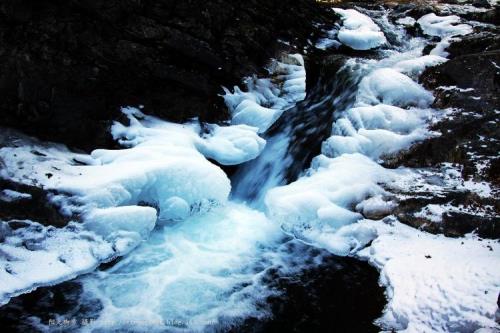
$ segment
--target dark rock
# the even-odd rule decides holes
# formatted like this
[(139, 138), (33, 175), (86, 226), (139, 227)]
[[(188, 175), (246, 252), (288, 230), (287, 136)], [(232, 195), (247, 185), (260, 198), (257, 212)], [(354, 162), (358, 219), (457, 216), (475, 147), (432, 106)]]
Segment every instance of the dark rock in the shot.
[[(499, 91), (500, 87), (500, 72), (495, 64), (500, 62), (500, 51), (495, 50), (478, 53), (460, 55), (441, 65), (429, 69), (422, 75), (421, 80), (426, 88), (434, 90), (436, 99), (434, 106), (441, 109), (454, 108), (461, 110), (455, 116), (435, 125), (433, 129), (440, 131), (442, 135), (425, 141), (397, 157), (392, 161), (387, 161), (385, 166), (394, 167), (402, 164), (415, 167), (424, 166), (433, 166), (439, 163), (446, 162), (458, 163), (468, 166), (473, 165), (472, 155), (489, 157), (490, 160), (496, 160), (497, 153), (500, 148), (500, 131), (495, 124), (498, 120), (498, 116), (496, 112), (500, 107)], [(440, 86), (455, 86), (457, 89), (439, 89)], [(487, 142), (481, 141), (480, 137), (487, 138)], [(497, 39), (489, 39), (493, 44)]]
[(52, 225), (57, 227), (61, 227), (67, 224), (72, 217), (64, 216), (59, 212), (58, 208), (51, 204), (47, 197), (50, 193), (39, 187), (17, 183), (0, 178), (0, 191), (4, 189), (9, 189), (24, 193), (32, 194), (30, 199), (22, 199), (10, 202), (0, 200), (0, 220), (24, 220), (26, 219), (35, 221), (45, 225)]
[(298, 245), (294, 251), (300, 251), (297, 257), (304, 257), (304, 253), (310, 253), (305, 256), (321, 258), (321, 265), (306, 268), (295, 274), (284, 274), (278, 270), (269, 270), (264, 277), (268, 282), (269, 287), (282, 294), (268, 298), (265, 307), (270, 307), (272, 318), (264, 319), (248, 318), (239, 326), (229, 331), (231, 332), (377, 332), (381, 329), (374, 325), (374, 321), (381, 315), (385, 302), (383, 290), (378, 284), (378, 272), (367, 263), (351, 258), (343, 258), (334, 256), (323, 250), (307, 248), (303, 245)]
[[(438, 196), (432, 193), (426, 193), (427, 197), (421, 195), (417, 197), (411, 197), (401, 201), (394, 212), (400, 221), (416, 228), (435, 234), (440, 233), (450, 237), (459, 237), (471, 232), (475, 232), (480, 236), (486, 238), (496, 239), (500, 238), (500, 202), (492, 198), (483, 198), (474, 193), (466, 191), (450, 191)], [(427, 219), (423, 217), (418, 217), (414, 215), (429, 204), (435, 204), (440, 205), (451, 204), (455, 207), (462, 207), (462, 212), (448, 212), (441, 215), (442, 221), (436, 222)], [(471, 213), (478, 207), (489, 207), (487, 216), (483, 216)], [(410, 197), (413, 193), (403, 193)]]
[(491, 6), (488, 0), (474, 0), (472, 3), (473, 6), (483, 8), (491, 8)]
[[(439, 109), (454, 108), (455, 112), (431, 128), (442, 134), (415, 145), (407, 151), (385, 161), (385, 166), (393, 168), (404, 165), (417, 168), (437, 166), (444, 162), (458, 164), (462, 170), (462, 178), (477, 181), (485, 181), (498, 186), (499, 182), (499, 172), (500, 130), (498, 126), (498, 111), (500, 107), (500, 71), (498, 67), (500, 61), (499, 38), (492, 33), (483, 31), (464, 37), (459, 41), (451, 44), (448, 49), (451, 59), (444, 64), (427, 69), (419, 79), (427, 89), (434, 90), (435, 99), (434, 106)], [(500, 238), (500, 200), (494, 196), (486, 199), (467, 191), (461, 192), (448, 188), (445, 193), (438, 195), (427, 192), (427, 198), (417, 197), (412, 198), (412, 193), (406, 193), (410, 198), (401, 201), (395, 213), (402, 222), (433, 233), (443, 233), (448, 236), (460, 236), (473, 231), (484, 237), (496, 239)], [(428, 204), (446, 204), (451, 203), (456, 207), (465, 207), (464, 212), (451, 212), (443, 214), (441, 223), (434, 223), (424, 218), (413, 216)], [(477, 207), (484, 209), (492, 208), (487, 216), (481, 216), (473, 213)], [(484, 164), (484, 168), (477, 167)]]
[(2, 306), (0, 313), (0, 323), (3, 329), (10, 332), (42, 332), (38, 322), (49, 327), (51, 331), (66, 332), (74, 331), (75, 327), (80, 327), (89, 321), (94, 320), (98, 317), (99, 312), (102, 308), (102, 304), (97, 300), (89, 302), (82, 302), (81, 299), (83, 289), (80, 283), (76, 281), (69, 281), (50, 287), (41, 287), (28, 294), (24, 294), (14, 298), (6, 305)]
[(113, 143), (107, 133), (110, 121), (119, 117), (119, 107), (144, 105), (146, 113), (179, 122), (198, 116), (202, 121), (217, 122), (229, 118), (220, 96), (221, 86), (238, 84), (244, 76), (261, 71), (266, 62), (284, 47), (277, 40), (281, 38), (289, 41), (300, 50), (307, 45), (311, 33), (319, 29), (312, 23), (333, 22), (334, 15), (311, 0), (293, 0), (275, 1), (253, 0), (238, 2), (220, 0), (207, 2), (200, 0), (180, 1), (167, 0), (155, 1), (75, 0), (65, 1), (5, 0), (0, 5), (0, 92), (2, 96), (0, 125), (17, 128), (46, 140), (56, 141), (87, 150), (101, 146), (112, 147)]

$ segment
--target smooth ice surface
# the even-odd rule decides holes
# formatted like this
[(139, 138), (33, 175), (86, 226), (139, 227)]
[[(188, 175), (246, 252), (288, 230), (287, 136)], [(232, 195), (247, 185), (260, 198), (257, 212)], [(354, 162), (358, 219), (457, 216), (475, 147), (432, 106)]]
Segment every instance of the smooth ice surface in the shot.
[(342, 26), (339, 31), (337, 37), (340, 42), (356, 50), (369, 50), (380, 46), (386, 43), (386, 39), (383, 33), (378, 26), (374, 23), (370, 17), (353, 9), (341, 9), (335, 8), (335, 12), (341, 16), (342, 22)]
[(295, 103), (304, 99), (306, 94), (306, 73), (304, 65), (304, 60), (300, 54), (289, 54), (279, 61), (274, 60), (268, 68), (269, 73), (269, 77), (263, 78), (252, 77), (245, 80), (246, 91), (242, 91), (239, 87), (235, 86), (232, 92), (225, 88), (225, 95), (223, 96), (228, 107), (232, 114), (232, 124), (244, 124), (258, 128), (258, 133), (264, 133), (279, 118), (284, 111), (295, 105)]

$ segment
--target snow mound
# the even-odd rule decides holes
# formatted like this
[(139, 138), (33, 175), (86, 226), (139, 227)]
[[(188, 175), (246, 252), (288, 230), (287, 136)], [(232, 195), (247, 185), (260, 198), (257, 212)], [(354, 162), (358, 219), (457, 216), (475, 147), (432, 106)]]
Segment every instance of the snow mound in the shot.
[(324, 141), (322, 147), (322, 153), (327, 156), (334, 157), (347, 153), (361, 153), (376, 160), (385, 155), (390, 155), (408, 147), (413, 143), (426, 138), (430, 135), (425, 124), (432, 118), (433, 114), (432, 110), (414, 108), (406, 109), (384, 104), (379, 104), (372, 106), (355, 107), (347, 110), (344, 117), (334, 123), (331, 137)]
[(300, 54), (291, 54), (286, 56), (280, 61), (274, 60), (268, 69), (269, 73), (269, 78), (247, 78), (245, 81), (247, 91), (245, 92), (235, 85), (234, 92), (230, 92), (227, 88), (224, 88), (225, 92), (224, 98), (227, 106), (232, 114), (232, 124), (238, 125), (243, 124), (258, 128), (258, 133), (264, 133), (278, 119), (283, 112), (292, 107), (299, 101), (303, 100), (306, 95), (306, 73), (304, 65), (304, 60)]
[(442, 37), (448, 37), (453, 36), (464, 35), (468, 34), (472, 32), (472, 26), (465, 24), (459, 24), (461, 21), (460, 17), (454, 15), (446, 16), (438, 16), (434, 13), (430, 13), (421, 17), (417, 22), (420, 26), (425, 34), (431, 36)]
[(383, 327), (405, 332), (472, 332), (480, 328), (498, 328), (495, 318), (496, 305), (500, 283), (500, 255), (499, 257), (500, 245), (497, 241), (480, 239), (472, 235), (457, 239), (421, 232), (398, 222), (390, 224), (366, 220), (359, 224), (377, 230), (378, 236), (369, 247), (358, 253), (359, 257), (366, 259), (381, 270), (380, 282), (387, 287), (389, 303), (384, 312), (384, 316), (377, 321)]
[(434, 100), (432, 93), (428, 92), (424, 88), (407, 76), (391, 68), (381, 68), (374, 71), (362, 79), (359, 87), (357, 99), (358, 103), (364, 103), (370, 105), (374, 105), (382, 103), (403, 107), (412, 105), (424, 108), (429, 106)]
[[(345, 154), (335, 158), (328, 158), (322, 154), (313, 160), (313, 164), (307, 175), (288, 185), (271, 189), (266, 196), (265, 201), (269, 217), (281, 224), (283, 229), (299, 238), (312, 243), (318, 243), (317, 235), (322, 239), (334, 233), (341, 227), (355, 222), (361, 219), (362, 215), (353, 208), (359, 203), (374, 196), (389, 194), (378, 184), (392, 177), (389, 172), (369, 158), (360, 154)], [(338, 248), (329, 246), (328, 249), (335, 253), (339, 253)], [(345, 254), (344, 244), (339, 243), (342, 248), (340, 253)]]
[(341, 9), (335, 8), (335, 12), (341, 16), (342, 22), (342, 26), (339, 31), (337, 37), (340, 42), (349, 47), (356, 50), (367, 50), (376, 48), (386, 43), (386, 39), (383, 33), (377, 25), (373, 22), (371, 18), (353, 9)]
[(421, 17), (417, 22), (422, 29), (424, 33), (430, 36), (440, 37), (441, 41), (436, 46), (430, 53), (432, 55), (437, 55), (445, 57), (449, 55), (445, 50), (451, 43), (453, 41), (457, 40), (457, 36), (463, 36), (472, 33), (473, 29), (469, 24), (459, 24), (461, 21), (460, 17), (454, 15), (446, 16), (437, 16), (434, 12)]
[(203, 135), (202, 140), (198, 139), (195, 142), (197, 148), (206, 158), (211, 158), (224, 165), (234, 165), (249, 161), (259, 156), (267, 142), (256, 134), (257, 128), (244, 125), (240, 125), (226, 126), (222, 127), (217, 125), (209, 125), (210, 133)]

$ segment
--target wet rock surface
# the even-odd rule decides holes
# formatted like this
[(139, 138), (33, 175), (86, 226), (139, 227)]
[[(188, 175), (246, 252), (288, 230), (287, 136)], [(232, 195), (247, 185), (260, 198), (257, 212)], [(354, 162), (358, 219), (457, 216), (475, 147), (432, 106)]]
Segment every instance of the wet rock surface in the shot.
[[(221, 1), (108, 1), (57, 1), (8, 0), (0, 3), (0, 92), (2, 96), (0, 125), (14, 127), (41, 138), (88, 150), (98, 147), (114, 146), (107, 132), (111, 120), (119, 118), (119, 106), (144, 105), (146, 113), (179, 122), (197, 116), (203, 121), (217, 122), (228, 118), (227, 110), (218, 94), (222, 93), (221, 85), (231, 86), (238, 83), (244, 76), (260, 72), (270, 57), (276, 56), (280, 49), (296, 47), (300, 50), (308, 44), (307, 38), (318, 29), (315, 24), (332, 16), (311, 0), (289, 1), (265, 1), (255, 0), (239, 2)], [(291, 46), (280, 44), (279, 39), (288, 40)]]
[(385, 302), (384, 290), (377, 284), (378, 272), (367, 263), (358, 261), (352, 258), (343, 258), (323, 253), (319, 249), (317, 255), (323, 256), (321, 265), (302, 271), (298, 274), (281, 274), (276, 271), (269, 271), (265, 278), (269, 280), (269, 286), (282, 292), (282, 296), (269, 298), (267, 306), (271, 309), (272, 317), (267, 320), (248, 319), (233, 332), (276, 332), (280, 331), (293, 332), (348, 332), (376, 332), (380, 330), (373, 322), (381, 315)]
[[(81, 284), (75, 281), (69, 281), (52, 287), (45, 287), (39, 288), (31, 293), (22, 295), (11, 300), (9, 304), (3, 307), (0, 313), (0, 322), (3, 328), (12, 332), (44, 332), (43, 328), (58, 331), (70, 331), (76, 327), (81, 327), (97, 318), (99, 311), (103, 307), (98, 301), (81, 303), (81, 298), (83, 290)], [(66, 320), (62, 321), (63, 316)]]

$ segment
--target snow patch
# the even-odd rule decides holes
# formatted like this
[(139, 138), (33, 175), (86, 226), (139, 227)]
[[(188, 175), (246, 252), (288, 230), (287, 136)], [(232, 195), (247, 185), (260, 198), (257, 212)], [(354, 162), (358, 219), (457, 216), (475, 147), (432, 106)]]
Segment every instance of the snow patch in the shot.
[(75, 277), (80, 274), (93, 270), (101, 262), (113, 259), (115, 252), (110, 244), (94, 233), (87, 230), (79, 223), (69, 223), (65, 228), (45, 227), (38, 223), (27, 220), (17, 221), (0, 221), (0, 269), (0, 305), (7, 303), (10, 298), (22, 293), (28, 292), (40, 285), (55, 284)]
[(376, 229), (378, 236), (369, 247), (357, 253), (359, 257), (367, 260), (381, 271), (380, 282), (387, 287), (389, 302), (382, 318), (377, 321), (385, 329), (395, 329), (402, 332), (429, 332), (474, 331), (482, 327), (498, 328), (495, 318), (496, 304), (500, 282), (500, 255), (499, 257), (500, 245), (497, 241), (482, 240), (473, 235), (469, 235), (464, 238), (450, 238), (440, 235), (434, 235), (419, 231), (395, 221), (390, 224), (366, 220), (359, 225)]

